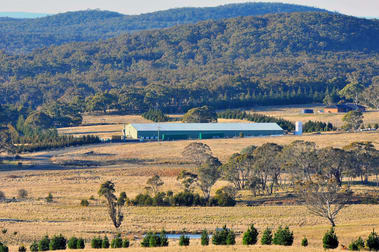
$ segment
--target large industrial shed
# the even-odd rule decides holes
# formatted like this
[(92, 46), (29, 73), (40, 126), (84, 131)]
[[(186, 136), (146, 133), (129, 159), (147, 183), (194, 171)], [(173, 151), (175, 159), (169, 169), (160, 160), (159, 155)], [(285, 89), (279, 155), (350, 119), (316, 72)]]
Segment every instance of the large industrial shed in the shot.
[(251, 136), (258, 136), (283, 135), (283, 130), (277, 123), (157, 123), (153, 124), (129, 124), (124, 127), (124, 135), (126, 138), (139, 139), (143, 140), (146, 139), (157, 140), (159, 135), (159, 140), (197, 139), (226, 138), (240, 136), (248, 137)]

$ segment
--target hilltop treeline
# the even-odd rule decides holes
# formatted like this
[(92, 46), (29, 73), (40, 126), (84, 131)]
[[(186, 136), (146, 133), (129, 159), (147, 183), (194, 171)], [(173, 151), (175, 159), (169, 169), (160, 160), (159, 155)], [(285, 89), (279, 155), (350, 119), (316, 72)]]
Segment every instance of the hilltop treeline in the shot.
[(34, 49), (73, 42), (95, 41), (115, 37), (127, 33), (145, 30), (160, 29), (170, 27), (181, 24), (195, 23), (202, 21), (211, 19), (215, 20), (243, 16), (252, 16), (285, 12), (325, 11), (320, 9), (309, 7), (289, 4), (275, 3), (243, 3), (241, 4), (233, 4), (216, 7), (200, 8), (187, 8), (173, 9), (138, 15), (124, 15), (119, 13), (107, 11), (93, 10), (70, 12), (40, 18), (30, 19), (22, 19), (0, 18), (0, 48), (10, 53), (21, 53), (30, 52)]
[(375, 63), (378, 57), (379, 47), (379, 21), (362, 19), (329, 13), (294, 13), (288, 14), (269, 15), (262, 17), (242, 17), (218, 21), (207, 21), (194, 25), (184, 25), (164, 30), (143, 32), (94, 43), (77, 43), (38, 50), (27, 56), (12, 56), (0, 52), (0, 104), (26, 104), (32, 108), (55, 101), (82, 104), (80, 109), (88, 111), (96, 110), (105, 111), (111, 109), (126, 113), (137, 113), (144, 112), (151, 108), (160, 108), (164, 112), (183, 112), (193, 107), (209, 105), (217, 109), (236, 108), (244, 106), (307, 103), (322, 101), (326, 95), (336, 92), (348, 83), (347, 75), (353, 73), (359, 82), (369, 86), (373, 77), (379, 74)]

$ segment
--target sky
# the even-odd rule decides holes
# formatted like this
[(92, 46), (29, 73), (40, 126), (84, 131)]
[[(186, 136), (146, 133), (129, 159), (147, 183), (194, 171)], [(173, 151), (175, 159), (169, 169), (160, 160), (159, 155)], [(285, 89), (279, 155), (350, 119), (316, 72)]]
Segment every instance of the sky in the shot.
[[(276, 0), (261, 0), (257, 1), (251, 0), (136, 0), (50, 0), (0, 0), (0, 12), (22, 12), (45, 13), (52, 14), (73, 11), (91, 9), (97, 9), (114, 11), (126, 14), (138, 14), (173, 8), (184, 7), (202, 7), (215, 6), (232, 3), (253, 2), (273, 2)], [(361, 17), (379, 17), (379, 0), (282, 0), (281, 2), (317, 7), (349, 15)]]

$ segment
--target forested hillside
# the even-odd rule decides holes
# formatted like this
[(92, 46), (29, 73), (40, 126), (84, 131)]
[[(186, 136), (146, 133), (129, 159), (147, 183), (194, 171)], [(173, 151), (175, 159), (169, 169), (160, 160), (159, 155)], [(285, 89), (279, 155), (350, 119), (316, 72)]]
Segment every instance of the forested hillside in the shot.
[(347, 75), (354, 75), (361, 83), (368, 85), (379, 76), (378, 64), (379, 48), (379, 21), (356, 18), (342, 15), (326, 13), (294, 13), (269, 15), (258, 17), (244, 17), (215, 21), (205, 21), (198, 24), (184, 25), (162, 30), (146, 31), (117, 37), (109, 40), (90, 43), (75, 43), (38, 50), (27, 56), (0, 54), (0, 104), (27, 104), (34, 107), (55, 101), (71, 104), (88, 111), (114, 109), (127, 113), (145, 111), (149, 108), (159, 107), (165, 112), (181, 112), (200, 105), (210, 105), (216, 108), (228, 108), (257, 105), (320, 102), (326, 94), (336, 92), (348, 83)]
[(211, 19), (216, 20), (241, 16), (252, 16), (277, 13), (288, 12), (322, 11), (324, 10), (314, 8), (296, 5), (276, 3), (245, 3), (243, 4), (233, 4), (216, 7), (200, 8), (186, 8), (174, 9), (138, 15), (124, 15), (115, 12), (95, 10), (69, 12), (36, 19), (18, 19), (0, 18), (0, 48), (12, 53), (25, 53), (37, 48), (47, 47), (53, 45), (59, 45), (70, 42), (74, 42), (93, 41), (115, 37), (121, 34), (150, 29), (166, 28), (181, 24), (194, 23)]

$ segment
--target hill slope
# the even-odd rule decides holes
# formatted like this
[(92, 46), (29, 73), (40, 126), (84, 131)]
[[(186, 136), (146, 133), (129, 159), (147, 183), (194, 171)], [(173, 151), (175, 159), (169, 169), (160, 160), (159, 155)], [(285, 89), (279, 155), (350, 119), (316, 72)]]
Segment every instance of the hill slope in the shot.
[(115, 12), (94, 10), (63, 13), (42, 18), (17, 20), (4, 19), (0, 19), (0, 48), (13, 53), (29, 52), (34, 49), (54, 45), (59, 45), (70, 42), (95, 41), (101, 39), (105, 39), (117, 36), (121, 34), (150, 29), (154, 29), (165, 28), (180, 24), (195, 23), (210, 19), (216, 20), (241, 16), (253, 16), (273, 13), (292, 12), (321, 11), (324, 10), (314, 8), (296, 5), (275, 3), (246, 3), (244, 4), (233, 4), (216, 7), (202, 8), (186, 8), (174, 9), (138, 15), (124, 15)]
[[(167, 111), (183, 111), (190, 107), (207, 104), (220, 108), (236, 107), (259, 104), (287, 104), (311, 102), (320, 102), (326, 93), (343, 87), (347, 82), (347, 75), (354, 74), (362, 83), (369, 85), (379, 74), (378, 68), (379, 44), (379, 21), (363, 19), (328, 13), (293, 13), (270, 15), (259, 17), (244, 17), (179, 26), (167, 29), (141, 32), (94, 43), (75, 43), (38, 50), (27, 56), (12, 56), (0, 53), (0, 87), (3, 91), (0, 95), (0, 103), (29, 103), (34, 106), (57, 100), (71, 102), (78, 97), (86, 97), (97, 94), (93, 101), (104, 99), (107, 108), (115, 108), (124, 111), (138, 111), (145, 110), (149, 107), (159, 107)], [(110, 90), (110, 95), (106, 95), (106, 99), (98, 93)]]

